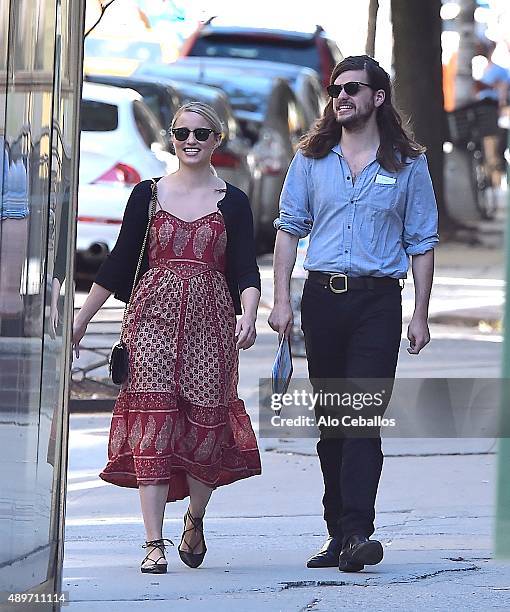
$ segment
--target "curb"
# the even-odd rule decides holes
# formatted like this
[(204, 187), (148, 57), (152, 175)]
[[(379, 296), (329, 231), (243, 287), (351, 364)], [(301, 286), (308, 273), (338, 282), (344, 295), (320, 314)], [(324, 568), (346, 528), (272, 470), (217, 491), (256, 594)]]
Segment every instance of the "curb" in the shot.
[(472, 327), (479, 327), (483, 326), (498, 331), (502, 331), (503, 318), (503, 314), (500, 308), (488, 308), (470, 308), (451, 311), (440, 312), (429, 316), (429, 323), (453, 325)]

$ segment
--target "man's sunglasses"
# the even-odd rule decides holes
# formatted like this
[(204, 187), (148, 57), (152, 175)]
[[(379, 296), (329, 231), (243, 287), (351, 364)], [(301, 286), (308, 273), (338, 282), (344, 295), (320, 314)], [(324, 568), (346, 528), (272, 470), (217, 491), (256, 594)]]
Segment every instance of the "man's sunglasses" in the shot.
[(211, 133), (218, 135), (213, 129), (205, 128), (199, 128), (192, 130), (186, 127), (180, 128), (173, 128), (171, 131), (177, 141), (181, 141), (182, 142), (188, 139), (189, 136), (192, 132), (197, 141), (203, 142), (207, 141)]
[(347, 95), (352, 96), (356, 95), (359, 91), (361, 85), (372, 88), (372, 86), (366, 83), (352, 81), (354, 82), (348, 82), (342, 85), (340, 84), (332, 84), (327, 87), (327, 91), (328, 95), (332, 98), (338, 98), (343, 89)]

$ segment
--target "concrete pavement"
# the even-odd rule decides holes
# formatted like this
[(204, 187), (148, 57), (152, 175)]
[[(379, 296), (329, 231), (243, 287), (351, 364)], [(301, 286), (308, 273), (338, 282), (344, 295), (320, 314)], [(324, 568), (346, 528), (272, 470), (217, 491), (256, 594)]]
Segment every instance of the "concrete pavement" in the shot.
[[(510, 566), (491, 560), (495, 454), (493, 440), (469, 441), (463, 450), (447, 441), (434, 440), (435, 447), (428, 456), (417, 456), (425, 447), (421, 441), (386, 440), (386, 457), (378, 501), (377, 536), (385, 547), (384, 563), (357, 574), (344, 574), (335, 569), (313, 570), (305, 568), (306, 558), (324, 542), (324, 526), (321, 516), (321, 476), (311, 439), (301, 452), (290, 452), (277, 442), (273, 451), (262, 452), (263, 475), (218, 490), (212, 497), (205, 523), (208, 552), (202, 568), (193, 571), (181, 563), (174, 548), (168, 550), (169, 574), (160, 577), (140, 574), (143, 534), (137, 491), (93, 481), (93, 472), (102, 466), (107, 439), (107, 417), (100, 422), (90, 415), (74, 415), (72, 424), (77, 436), (71, 439), (70, 490), (68, 496), (64, 589), (70, 591), (70, 610), (98, 611), (161, 610), (259, 610), (278, 611), (355, 609), (416, 611), (435, 610), (507, 610), (510, 606)], [(180, 502), (167, 506), (164, 536), (179, 542), (186, 503)], [(91, 471), (80, 471), (80, 456)]]

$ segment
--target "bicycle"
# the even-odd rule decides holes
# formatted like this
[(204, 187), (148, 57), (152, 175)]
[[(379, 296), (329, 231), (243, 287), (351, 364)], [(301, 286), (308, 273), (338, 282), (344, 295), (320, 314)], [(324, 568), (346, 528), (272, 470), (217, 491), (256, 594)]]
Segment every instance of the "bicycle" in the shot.
[(488, 136), (495, 136), (499, 133), (498, 120), (498, 103), (490, 99), (485, 99), (467, 104), (446, 114), (450, 141), (455, 146), (465, 149), (468, 155), (470, 182), (475, 204), (482, 219), (489, 220), (494, 218), (498, 204), (498, 188), (494, 185), (484, 150), (484, 138)]

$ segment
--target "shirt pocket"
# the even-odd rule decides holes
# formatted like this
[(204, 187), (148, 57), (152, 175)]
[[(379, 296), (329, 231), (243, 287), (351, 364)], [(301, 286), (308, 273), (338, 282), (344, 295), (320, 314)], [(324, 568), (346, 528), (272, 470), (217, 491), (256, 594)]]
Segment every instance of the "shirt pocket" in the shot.
[(368, 206), (376, 211), (384, 212), (393, 210), (397, 207), (399, 199), (399, 192), (398, 183), (396, 182), (392, 184), (382, 184), (372, 183), (367, 194), (366, 202)]

